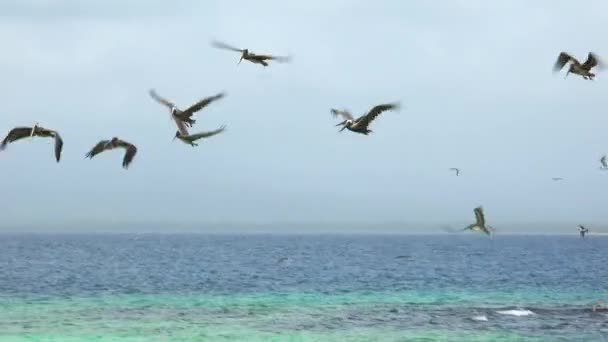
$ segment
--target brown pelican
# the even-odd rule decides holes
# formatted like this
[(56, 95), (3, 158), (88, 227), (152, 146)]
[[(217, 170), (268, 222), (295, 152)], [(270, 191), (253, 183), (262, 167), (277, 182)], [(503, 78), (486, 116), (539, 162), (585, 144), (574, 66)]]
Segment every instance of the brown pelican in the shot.
[(210, 137), (223, 132), (225, 130), (225, 126), (221, 126), (220, 128), (212, 131), (206, 132), (202, 132), (194, 134), (188, 134), (186, 135), (182, 134), (182, 132), (178, 130), (175, 135), (174, 139), (177, 138), (179, 139), (186, 144), (190, 145), (193, 147), (198, 146), (198, 144), (194, 142), (200, 139)]
[(601, 165), (600, 169), (607, 170), (608, 170), (608, 163), (607, 156), (605, 155), (603, 155), (600, 160)]
[(55, 141), (54, 150), (56, 161), (59, 162), (62, 153), (63, 141), (61, 137), (57, 131), (48, 129), (38, 126), (38, 122), (32, 127), (17, 127), (11, 130), (4, 139), (0, 145), (0, 151), (5, 149), (8, 144), (13, 142), (24, 138), (37, 136), (38, 137), (52, 137)]
[(377, 117), (383, 112), (389, 110), (395, 110), (399, 108), (399, 103), (390, 103), (388, 104), (384, 104), (378, 105), (372, 108), (368, 113), (363, 115), (356, 119), (355, 120), (353, 116), (348, 110), (343, 110), (331, 109), (331, 112), (335, 118), (336, 117), (340, 116), (345, 119), (335, 126), (343, 126), (340, 132), (341, 132), (345, 129), (358, 133), (362, 134), (367, 135), (372, 132), (368, 127), (373, 120)]
[(455, 171), (456, 176), (459, 176), (460, 170), (457, 168), (450, 168), (451, 171)]
[(560, 71), (566, 64), (571, 63), (565, 77), (567, 77), (569, 73), (577, 74), (583, 77), (584, 79), (593, 80), (596, 74), (590, 72), (591, 69), (599, 64), (599, 59), (596, 55), (591, 52), (589, 52), (588, 56), (586, 61), (582, 64), (575, 58), (565, 52), (561, 52), (553, 67), (553, 71), (556, 72)]
[(467, 230), (478, 231), (482, 232), (488, 235), (491, 235), (492, 227), (488, 225), (486, 225), (485, 218), (482, 207), (478, 207), (474, 209), (476, 220), (475, 224), (471, 224), (464, 228), (463, 230)]
[[(219, 93), (215, 95), (204, 98), (195, 103), (188, 108), (183, 111), (177, 108), (175, 104), (163, 98), (156, 93), (154, 89), (150, 89), (149, 94), (153, 99), (169, 108), (172, 118), (175, 120), (179, 130), (181, 130), (179, 126), (184, 124), (187, 126), (191, 127), (196, 121), (192, 119), (193, 114), (201, 110), (211, 103), (224, 97), (226, 93)], [(187, 134), (187, 130), (185, 133)]]
[(120, 139), (114, 137), (110, 140), (103, 140), (97, 143), (85, 156), (85, 158), (89, 158), (91, 159), (99, 153), (117, 148), (122, 148), (126, 149), (122, 164), (123, 168), (127, 169), (132, 161), (137, 152), (136, 146), (130, 143)]
[(552, 180), (555, 181), (561, 181), (564, 179), (561, 177), (553, 177)]
[(283, 63), (284, 62), (289, 62), (292, 58), (289, 56), (275, 56), (268, 54), (262, 55), (251, 52), (247, 49), (240, 49), (218, 41), (213, 41), (212, 46), (219, 48), (233, 51), (242, 53), (238, 64), (244, 59), (256, 64), (260, 64), (267, 68), (268, 64), (267, 61), (272, 60)]
[(588, 229), (582, 225), (578, 225), (579, 231), (580, 236), (583, 238), (585, 237), (586, 233), (588, 233)]

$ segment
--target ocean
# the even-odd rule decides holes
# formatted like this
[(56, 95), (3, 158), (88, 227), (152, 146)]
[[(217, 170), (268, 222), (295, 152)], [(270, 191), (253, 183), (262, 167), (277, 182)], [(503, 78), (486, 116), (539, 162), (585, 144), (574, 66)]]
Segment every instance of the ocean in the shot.
[(591, 311), (591, 305), (599, 300), (608, 301), (608, 237), (591, 235), (583, 240), (577, 236), (487, 236), (463, 233), (440, 235), (165, 235), (158, 234), (84, 235), (0, 235), (0, 341), (391, 341), (608, 341), (608, 311)]

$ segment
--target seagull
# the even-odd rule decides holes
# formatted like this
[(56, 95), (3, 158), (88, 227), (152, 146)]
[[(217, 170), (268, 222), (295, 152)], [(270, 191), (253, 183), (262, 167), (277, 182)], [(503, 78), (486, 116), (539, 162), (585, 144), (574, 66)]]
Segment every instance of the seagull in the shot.
[(291, 61), (291, 56), (275, 56), (268, 54), (262, 55), (251, 52), (247, 49), (240, 49), (218, 41), (213, 41), (211, 46), (218, 48), (237, 52), (241, 52), (241, 57), (238, 63), (239, 65), (243, 59), (256, 64), (260, 64), (265, 67), (268, 67), (268, 62), (266, 61), (273, 60), (282, 63)]
[(607, 170), (608, 170), (608, 163), (607, 156), (605, 155), (603, 155), (600, 160), (601, 165), (600, 169)]
[(565, 52), (561, 52), (553, 67), (553, 71), (556, 72), (560, 71), (566, 64), (571, 63), (565, 77), (567, 77), (569, 73), (577, 74), (588, 80), (594, 80), (595, 74), (590, 72), (591, 69), (599, 64), (599, 59), (594, 53), (590, 52), (589, 53), (586, 61), (582, 64), (575, 58)]
[(474, 211), (476, 218), (476, 222), (467, 226), (462, 230), (467, 230), (478, 231), (482, 232), (488, 235), (491, 235), (492, 227), (488, 225), (486, 225), (484, 214), (483, 212), (483, 208), (481, 206), (476, 208), (475, 207)]
[[(171, 116), (176, 122), (178, 129), (182, 130), (184, 129), (180, 129), (180, 124), (182, 127), (185, 123), (185, 126), (191, 127), (196, 121), (192, 119), (193, 114), (201, 110), (213, 102), (223, 98), (226, 94), (222, 92), (212, 96), (206, 97), (202, 99), (195, 103), (185, 110), (181, 110), (177, 108), (175, 104), (162, 97), (158, 95), (154, 89), (150, 89), (149, 94), (152, 98), (161, 104), (169, 108), (171, 112)], [(187, 131), (182, 133), (188, 134)]]
[(136, 146), (130, 143), (120, 139), (114, 136), (111, 140), (103, 140), (97, 143), (84, 157), (91, 159), (98, 154), (102, 152), (107, 151), (118, 148), (122, 148), (126, 149), (122, 164), (123, 168), (128, 169), (129, 166), (137, 152)]
[(331, 109), (331, 113), (336, 117), (340, 116), (345, 120), (335, 126), (343, 126), (340, 132), (341, 132), (345, 129), (358, 133), (366, 135), (373, 132), (367, 128), (372, 121), (378, 117), (383, 112), (389, 110), (398, 110), (400, 106), (398, 103), (390, 103), (388, 104), (383, 104), (373, 107), (368, 113), (363, 115), (356, 119), (353, 116), (348, 110), (343, 110)]
[(561, 177), (553, 177), (552, 180), (555, 181), (561, 181), (564, 179)]
[(457, 168), (450, 168), (451, 171), (455, 171), (456, 176), (459, 176), (460, 170)]
[(177, 138), (179, 139), (186, 144), (190, 145), (193, 147), (198, 146), (198, 144), (194, 142), (200, 139), (210, 137), (223, 132), (225, 130), (225, 126), (221, 126), (220, 128), (212, 131), (206, 132), (202, 132), (194, 134), (190, 134), (184, 135), (180, 130), (176, 131), (176, 135), (175, 135), (174, 139)]
[(578, 225), (579, 231), (580, 236), (583, 238), (584, 238), (586, 233), (588, 233), (588, 229), (582, 225)]
[(3, 140), (0, 145), (0, 151), (5, 149), (7, 145), (11, 143), (21, 139), (35, 136), (48, 138), (49, 137), (54, 138), (55, 142), (54, 148), (54, 152), (57, 163), (60, 161), (63, 145), (63, 141), (61, 137), (57, 131), (44, 128), (40, 126), (36, 123), (33, 127), (17, 127), (12, 129)]

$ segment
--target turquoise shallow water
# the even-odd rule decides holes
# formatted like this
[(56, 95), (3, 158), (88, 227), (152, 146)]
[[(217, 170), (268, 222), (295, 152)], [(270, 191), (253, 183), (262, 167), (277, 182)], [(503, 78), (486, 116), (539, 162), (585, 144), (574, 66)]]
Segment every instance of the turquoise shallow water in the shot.
[(595, 301), (608, 298), (605, 288), (608, 274), (603, 252), (608, 245), (608, 239), (583, 240), (564, 238), (497, 238), (492, 240), (470, 237), (301, 237), (109, 236), (12, 236), (1, 241), (0, 300), (0, 341), (557, 341), (603, 341), (608, 339), (608, 312), (593, 312), (590, 308)]

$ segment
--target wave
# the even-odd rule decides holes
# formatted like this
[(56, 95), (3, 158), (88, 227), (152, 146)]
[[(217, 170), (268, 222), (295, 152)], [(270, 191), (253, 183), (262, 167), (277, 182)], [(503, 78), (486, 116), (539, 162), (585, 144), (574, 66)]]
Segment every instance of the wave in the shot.
[(510, 310), (503, 310), (495, 311), (499, 314), (506, 315), (519, 316), (517, 317), (523, 316), (527, 316), (536, 314), (533, 311), (525, 309), (512, 309)]

